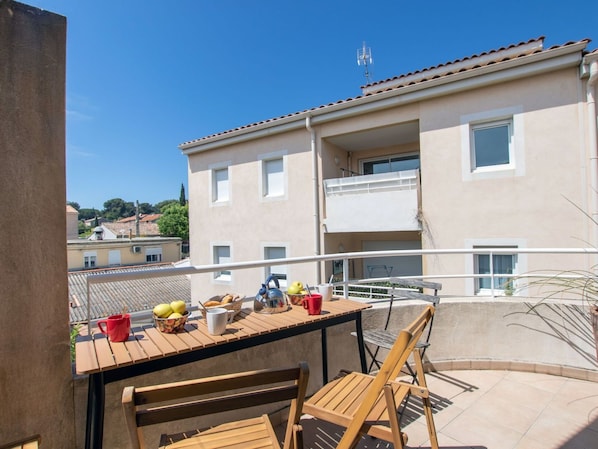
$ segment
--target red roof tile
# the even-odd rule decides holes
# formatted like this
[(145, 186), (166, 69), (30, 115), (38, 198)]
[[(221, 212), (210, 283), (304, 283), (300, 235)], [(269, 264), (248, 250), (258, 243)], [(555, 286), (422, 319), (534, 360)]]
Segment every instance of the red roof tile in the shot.
[[(401, 75), (381, 81), (362, 86), (363, 95), (352, 97), (332, 103), (304, 110), (246, 125), (182, 143), (180, 147), (204, 141), (268, 123), (277, 121), (312, 111), (320, 110), (335, 105), (347, 103), (366, 97), (435, 79), (450, 75), (522, 57), (532, 54), (582, 43), (588, 44), (592, 40), (586, 39), (575, 41), (570, 41), (562, 45), (556, 45), (546, 49), (541, 48), (545, 37), (541, 36), (537, 38), (492, 50), (435, 66)], [(406, 80), (405, 84), (396, 84), (401, 79)], [(537, 48), (530, 51), (530, 46), (538, 44)], [(513, 51), (521, 47), (523, 52)], [(472, 65), (463, 64), (469, 61), (472, 61)], [(374, 88), (380, 86), (379, 90)]]

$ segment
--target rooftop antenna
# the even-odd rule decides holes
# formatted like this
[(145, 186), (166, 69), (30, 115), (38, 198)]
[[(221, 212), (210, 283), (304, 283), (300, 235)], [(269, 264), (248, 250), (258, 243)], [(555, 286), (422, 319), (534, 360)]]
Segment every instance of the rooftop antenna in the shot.
[(364, 41), (361, 49), (357, 49), (357, 62), (358, 66), (363, 65), (365, 70), (364, 74), (366, 79), (367, 84), (371, 83), (370, 73), (369, 72), (368, 65), (373, 63), (373, 61), (370, 47), (366, 47), (366, 43)]

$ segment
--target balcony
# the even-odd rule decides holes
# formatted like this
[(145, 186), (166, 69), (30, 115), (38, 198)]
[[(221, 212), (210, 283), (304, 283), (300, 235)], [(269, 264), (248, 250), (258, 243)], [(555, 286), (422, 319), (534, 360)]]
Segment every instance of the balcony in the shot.
[(326, 205), (324, 223), (327, 232), (369, 232), (392, 231), (416, 231), (421, 229), (417, 218), (418, 210), (419, 174), (418, 170), (408, 170), (406, 171), (385, 173), (324, 180), (324, 188)]
[[(583, 321), (586, 313), (581, 302), (570, 299), (551, 300), (532, 310), (538, 296), (504, 296), (497, 291), (490, 296), (444, 295), (437, 312), (430, 351), (426, 352), (429, 383), (441, 447), (487, 449), (522, 448), (587, 449), (598, 439), (598, 410), (595, 405), (598, 392), (598, 366), (589, 323)], [(127, 447), (119, 396), (124, 386), (169, 382), (221, 373), (257, 369), (275, 365), (291, 365), (302, 359), (309, 362), (311, 373), (308, 395), (323, 384), (319, 331), (301, 335), (141, 376), (112, 383), (107, 386), (104, 428), (104, 447)], [(366, 287), (385, 279), (344, 279), (337, 282), (337, 292), (354, 300), (371, 302), (374, 306), (363, 313), (363, 328), (383, 326), (388, 310), (388, 302), (382, 288)], [(355, 339), (351, 335), (352, 327), (349, 323), (330, 328), (328, 335), (328, 364), (331, 378), (340, 369), (360, 369)], [(305, 418), (305, 448), (333, 448), (342, 430)], [(410, 406), (402, 424), (410, 439), (408, 447), (429, 447), (420, 411)], [(266, 261), (155, 271), (157, 277), (201, 274), (223, 269), (249, 269), (261, 267)], [(401, 329), (422, 305), (413, 301), (400, 301), (393, 310), (391, 328)], [(79, 438), (83, 435), (87, 386), (86, 378), (76, 377), (75, 392)], [(372, 257), (372, 252), (339, 254), (287, 259), (289, 265), (341, 259), (346, 263), (351, 259)], [(92, 303), (102, 285), (113, 291), (116, 283), (108, 276), (105, 283), (100, 277), (94, 278), (90, 289)], [(452, 278), (475, 277), (475, 273), (463, 273), (457, 276), (427, 274), (426, 278), (449, 284)], [(434, 251), (437, 257), (470, 256), (473, 250)], [(560, 259), (566, 261), (565, 250), (528, 250), (529, 257), (544, 257), (551, 252), (562, 252)], [(392, 447), (366, 437), (358, 447), (362, 449)], [(388, 251), (394, 256), (411, 255), (412, 251)], [(113, 279), (123, 283), (128, 276), (116, 273)], [(149, 279), (153, 273), (136, 274), (138, 279)], [(570, 254), (584, 253), (585, 249), (571, 249)], [(276, 414), (280, 421), (284, 421), (284, 411)], [(421, 251), (424, 256), (431, 252)]]

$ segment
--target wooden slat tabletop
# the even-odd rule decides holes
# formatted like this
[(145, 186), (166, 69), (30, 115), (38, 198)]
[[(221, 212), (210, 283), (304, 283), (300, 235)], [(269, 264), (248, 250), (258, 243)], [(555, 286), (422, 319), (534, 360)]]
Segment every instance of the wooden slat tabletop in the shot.
[(306, 325), (312, 322), (329, 319), (367, 309), (371, 305), (343, 299), (323, 302), (321, 315), (310, 316), (301, 306), (292, 306), (291, 310), (276, 314), (259, 314), (247, 309), (242, 309), (233, 322), (227, 326), (226, 332), (220, 336), (213, 336), (208, 333), (205, 321), (202, 317), (193, 317), (186, 323), (184, 331), (173, 334), (164, 334), (152, 325), (132, 329), (131, 334), (126, 342), (118, 343), (110, 342), (97, 328), (93, 328), (90, 335), (83, 335), (76, 341), (76, 371), (80, 374), (89, 374), (113, 369), (131, 364), (142, 363), (149, 360), (223, 344), (229, 342), (275, 332), (284, 329)]

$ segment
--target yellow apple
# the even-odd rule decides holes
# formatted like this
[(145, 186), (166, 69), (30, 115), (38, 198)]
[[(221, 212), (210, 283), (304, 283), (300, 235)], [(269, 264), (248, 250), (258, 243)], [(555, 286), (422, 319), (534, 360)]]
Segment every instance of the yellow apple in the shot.
[(185, 313), (186, 309), (186, 305), (184, 301), (182, 300), (175, 300), (170, 303), (170, 307), (174, 313), (175, 312), (181, 314), (181, 315)]
[(176, 319), (181, 318), (184, 316), (181, 313), (175, 312), (168, 316), (168, 319)]
[(164, 304), (159, 304), (153, 308), (153, 314), (160, 318), (165, 318), (172, 314), (173, 312), (170, 305), (168, 304), (162, 303)]
[(299, 294), (303, 289), (303, 284), (299, 281), (294, 281), (288, 288), (287, 292), (290, 294)]

